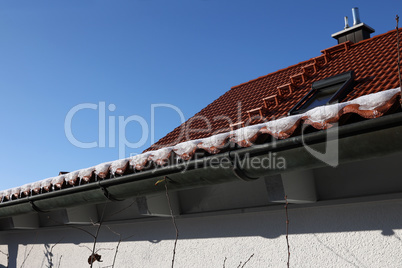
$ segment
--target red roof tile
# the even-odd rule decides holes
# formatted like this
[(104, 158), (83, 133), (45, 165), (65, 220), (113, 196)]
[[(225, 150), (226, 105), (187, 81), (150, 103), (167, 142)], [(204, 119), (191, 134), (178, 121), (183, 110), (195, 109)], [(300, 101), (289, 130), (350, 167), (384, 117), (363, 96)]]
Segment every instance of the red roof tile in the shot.
[[(400, 89), (391, 89), (398, 87), (396, 39), (395, 30), (354, 44), (350, 43), (342, 44), (324, 50), (322, 55), (231, 88), (231, 89), (187, 121), (160, 140), (145, 153), (128, 158), (100, 164), (96, 166), (72, 172), (0, 192), (0, 203), (80, 185), (120, 176), (169, 164), (169, 159), (177, 157), (186, 160), (192, 159), (197, 149), (212, 154), (218, 154), (222, 149), (233, 148), (227, 144), (236, 144), (241, 147), (249, 147), (260, 137), (267, 134), (278, 139), (285, 139), (295, 134), (302, 123), (317, 129), (327, 129), (343, 118), (353, 114), (366, 118), (377, 118), (390, 111), (392, 107), (399, 107)], [(350, 70), (354, 71), (357, 84), (341, 103), (332, 105), (317, 107), (302, 114), (285, 117), (291, 108), (310, 91), (312, 83)], [(253, 115), (262, 111), (266, 114), (265, 120), (254, 120)]]
[[(181, 142), (203, 138), (219, 133), (230, 131), (230, 125), (243, 121), (250, 125), (258, 122), (250, 122), (249, 112), (265, 106), (263, 99), (278, 94), (279, 105), (265, 111), (267, 121), (276, 118), (286, 116), (290, 109), (310, 91), (312, 83), (350, 70), (354, 70), (356, 85), (343, 101), (348, 101), (364, 95), (381, 91), (399, 86), (397, 72), (396, 30), (383, 34), (367, 39), (355, 44), (349, 42), (343, 43), (321, 51), (322, 55), (289, 67), (249, 81), (233, 87), (228, 91), (180, 126), (176, 128), (145, 151), (154, 150), (163, 147), (176, 145)], [(210, 123), (209, 129), (206, 122)]]

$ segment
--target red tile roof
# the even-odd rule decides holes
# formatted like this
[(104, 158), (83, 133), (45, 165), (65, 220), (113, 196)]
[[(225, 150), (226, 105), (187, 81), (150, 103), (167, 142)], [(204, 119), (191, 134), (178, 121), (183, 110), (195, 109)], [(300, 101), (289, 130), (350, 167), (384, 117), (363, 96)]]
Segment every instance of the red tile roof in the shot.
[[(399, 107), (400, 89), (395, 89), (398, 85), (396, 39), (396, 30), (353, 44), (349, 42), (323, 50), (322, 55), (239, 85), (234, 87), (156, 143), (145, 153), (128, 158), (100, 164), (96, 166), (72, 172), (0, 192), (0, 203), (59, 190), (105, 179), (113, 179), (117, 175), (124, 175), (169, 164), (169, 159), (176, 156), (184, 160), (190, 160), (198, 149), (211, 154), (217, 154), (223, 149), (231, 148), (230, 143), (243, 147), (251, 146), (260, 136), (267, 134), (279, 139), (285, 139), (295, 134), (301, 124), (307, 124), (317, 129), (325, 129), (331, 127), (334, 122), (340, 122), (343, 115), (358, 115), (363, 118), (377, 118), (391, 111), (393, 107)], [(285, 117), (289, 111), (311, 88), (312, 83), (350, 70), (354, 71), (357, 84), (341, 103), (316, 108), (301, 114)], [(265, 122), (249, 121), (255, 113), (266, 115)], [(192, 131), (179, 133), (189, 126)], [(210, 128), (206, 132), (207, 122), (211, 122)], [(241, 107), (241, 113), (237, 112)]]
[[(219, 133), (230, 131), (230, 126), (242, 122), (247, 125), (254, 124), (258, 122), (250, 122), (250, 118), (259, 114), (264, 113), (266, 121), (286, 116), (290, 109), (304, 97), (311, 89), (312, 83), (347, 71), (354, 70), (356, 85), (343, 101), (352, 100), (363, 95), (398, 87), (396, 37), (396, 29), (355, 44), (349, 41), (321, 51), (321, 55), (311, 59), (233, 87), (228, 91), (180, 126), (176, 128), (145, 151), (155, 150), (162, 147), (172, 146), (184, 141), (204, 138)], [(265, 100), (271, 101), (268, 105)], [(211, 123), (209, 128), (206, 122)]]

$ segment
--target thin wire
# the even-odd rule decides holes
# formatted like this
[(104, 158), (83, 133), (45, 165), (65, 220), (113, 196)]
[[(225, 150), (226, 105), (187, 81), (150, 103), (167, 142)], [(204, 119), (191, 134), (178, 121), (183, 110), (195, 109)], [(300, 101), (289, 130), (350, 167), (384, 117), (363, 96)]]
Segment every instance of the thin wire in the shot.
[[(397, 46), (398, 62), (397, 61), (398, 68), (398, 72), (399, 82), (400, 90), (402, 90), (402, 81), (401, 77), (400, 64), (400, 53), (399, 36), (399, 25), (398, 27), (399, 21), (399, 17), (400, 16), (396, 15), (396, 24), (397, 42)], [(400, 102), (402, 107), (402, 91), (401, 92), (401, 97)]]
[(171, 266), (172, 268), (174, 267), (174, 263), (175, 259), (176, 249), (179, 233), (175, 219), (175, 217), (172, 208), (168, 191), (168, 185), (167, 176), (164, 177), (165, 185), (166, 195), (168, 203), (168, 205), (170, 210), (172, 221), (173, 224), (175, 229), (176, 233), (175, 241), (173, 251), (172, 262)]
[(285, 196), (285, 204), (286, 220), (286, 238), (288, 254), (287, 265), (288, 268), (290, 267), (290, 248), (288, 235), (289, 233), (289, 226), (288, 209), (288, 203), (287, 196)]

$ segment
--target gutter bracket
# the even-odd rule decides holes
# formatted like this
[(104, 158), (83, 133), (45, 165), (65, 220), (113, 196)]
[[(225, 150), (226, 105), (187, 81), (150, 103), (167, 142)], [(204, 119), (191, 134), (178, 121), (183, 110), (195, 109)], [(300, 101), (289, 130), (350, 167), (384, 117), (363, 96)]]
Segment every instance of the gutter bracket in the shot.
[(122, 201), (125, 199), (118, 199), (112, 196), (108, 191), (106, 187), (101, 186), (101, 190), (102, 190), (106, 198), (110, 200), (111, 201)]
[(30, 204), (33, 209), (34, 210), (39, 213), (45, 213), (50, 211), (44, 211), (37, 207), (33, 202), (34, 201), (29, 201)]

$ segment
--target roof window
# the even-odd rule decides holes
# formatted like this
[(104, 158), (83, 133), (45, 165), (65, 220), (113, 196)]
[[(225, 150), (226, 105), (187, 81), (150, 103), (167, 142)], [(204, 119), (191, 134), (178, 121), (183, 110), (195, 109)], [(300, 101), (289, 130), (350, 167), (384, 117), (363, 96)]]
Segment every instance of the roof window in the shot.
[(346, 97), (353, 87), (353, 71), (349, 71), (344, 73), (333, 76), (313, 83), (312, 88), (308, 94), (304, 97), (289, 111), (289, 115), (299, 114), (307, 111), (316, 107), (331, 104), (336, 103), (340, 101)]

